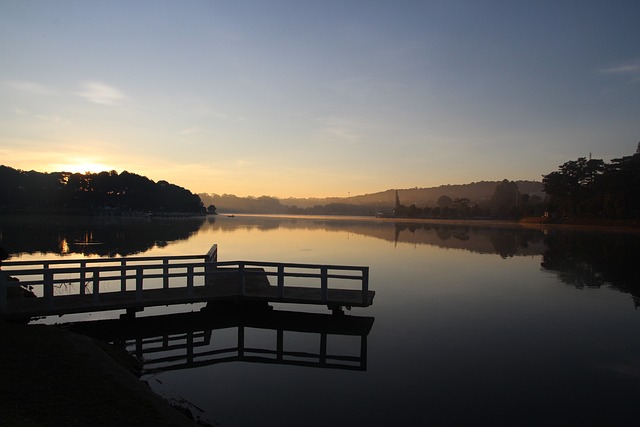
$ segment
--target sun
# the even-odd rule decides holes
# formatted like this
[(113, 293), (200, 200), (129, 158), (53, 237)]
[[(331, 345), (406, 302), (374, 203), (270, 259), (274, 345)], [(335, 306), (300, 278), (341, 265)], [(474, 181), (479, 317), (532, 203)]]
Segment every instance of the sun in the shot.
[(54, 164), (54, 170), (59, 171), (84, 174), (85, 173), (96, 173), (113, 170), (114, 168), (104, 164), (93, 162), (79, 161), (74, 163)]

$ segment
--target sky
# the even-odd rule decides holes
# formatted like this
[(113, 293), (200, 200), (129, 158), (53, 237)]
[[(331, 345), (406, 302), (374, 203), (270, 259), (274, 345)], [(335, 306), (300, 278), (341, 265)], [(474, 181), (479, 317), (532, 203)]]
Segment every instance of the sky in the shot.
[(362, 0), (245, 0), (117, 1), (0, 0), (0, 163), (21, 170), (86, 172), (127, 171), (183, 186), (193, 192), (278, 197), (345, 197), (397, 188), (427, 187), (491, 180), (539, 180), (564, 162), (591, 155), (606, 161), (635, 153), (640, 137), (640, 0), (542, 0), (394, 1)]

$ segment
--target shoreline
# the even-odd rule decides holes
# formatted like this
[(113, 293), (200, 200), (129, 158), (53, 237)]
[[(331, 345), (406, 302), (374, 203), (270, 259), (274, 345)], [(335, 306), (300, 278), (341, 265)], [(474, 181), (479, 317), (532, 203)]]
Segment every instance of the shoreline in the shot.
[(3, 343), (3, 349), (0, 353), (1, 378), (0, 383), (0, 410), (3, 426), (105, 426), (120, 425), (192, 427), (200, 425), (151, 390), (149, 386), (134, 375), (115, 349), (106, 348), (107, 344), (100, 343), (88, 337), (70, 332), (53, 325), (34, 325), (11, 323), (0, 320), (0, 339)]
[(429, 218), (382, 218), (371, 216), (325, 215), (305, 215), (271, 214), (225, 213), (218, 216), (225, 217), (230, 214), (235, 217), (296, 219), (362, 221), (391, 223), (416, 224), (428, 224), (458, 226), (468, 226), (490, 228), (522, 228), (557, 229), (589, 231), (633, 232), (640, 233), (640, 222), (612, 220), (580, 218), (571, 219), (566, 222), (553, 222), (541, 217), (527, 217), (517, 220), (481, 219), (451, 219)]

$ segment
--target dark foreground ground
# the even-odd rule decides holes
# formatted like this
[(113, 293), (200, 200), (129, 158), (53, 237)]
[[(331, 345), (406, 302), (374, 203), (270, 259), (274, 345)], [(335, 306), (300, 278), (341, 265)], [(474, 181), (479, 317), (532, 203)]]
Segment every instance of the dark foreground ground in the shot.
[(86, 337), (62, 330), (54, 326), (13, 324), (0, 321), (0, 426), (132, 426), (193, 426), (198, 425), (154, 393), (126, 367), (127, 358), (108, 349), (106, 345)]

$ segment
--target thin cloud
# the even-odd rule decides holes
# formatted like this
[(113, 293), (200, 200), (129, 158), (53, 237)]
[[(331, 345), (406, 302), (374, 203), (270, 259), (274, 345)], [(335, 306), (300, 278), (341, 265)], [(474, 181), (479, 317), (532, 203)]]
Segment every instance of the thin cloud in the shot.
[(191, 128), (186, 128), (179, 131), (179, 134), (185, 136), (187, 136), (197, 134), (201, 132), (202, 130), (202, 128), (198, 127), (189, 127)]
[(48, 122), (62, 124), (68, 124), (71, 122), (65, 118), (58, 115), (44, 114), (35, 114), (28, 111), (19, 107), (13, 107), (9, 110), (16, 116), (29, 117), (34, 118), (38, 120)]
[(5, 86), (12, 90), (32, 95), (51, 95), (55, 93), (55, 91), (44, 85), (36, 82), (26, 81), (9, 81), (5, 82)]
[(624, 62), (611, 67), (601, 69), (600, 72), (604, 74), (612, 75), (616, 75), (629, 78), (635, 82), (640, 82), (640, 59), (635, 59), (630, 61)]
[(200, 107), (195, 110), (196, 114), (212, 118), (218, 120), (222, 121), (237, 122), (243, 122), (247, 121), (247, 118), (242, 116), (236, 116), (230, 115), (213, 110), (206, 107)]
[(334, 139), (345, 142), (349, 144), (353, 144), (360, 141), (362, 139), (361, 126), (354, 122), (338, 118), (322, 118), (317, 121), (322, 124), (324, 133)]
[(33, 117), (39, 120), (49, 122), (60, 124), (69, 124), (69, 120), (66, 119), (57, 115), (36, 114)]
[(113, 87), (100, 82), (88, 82), (83, 84), (82, 91), (76, 94), (90, 102), (102, 105), (112, 106), (117, 105), (127, 98), (121, 91)]

